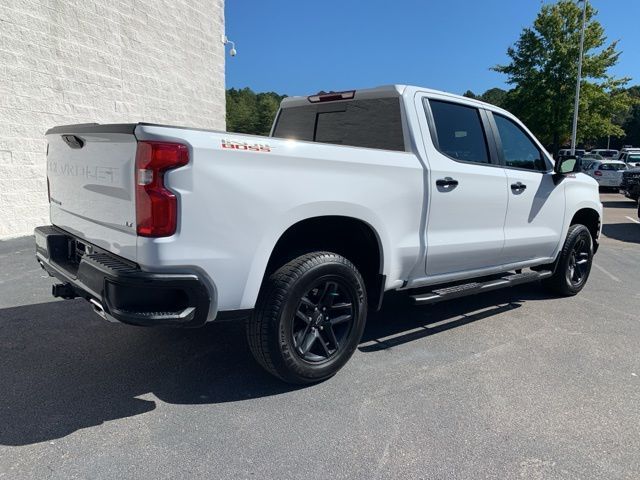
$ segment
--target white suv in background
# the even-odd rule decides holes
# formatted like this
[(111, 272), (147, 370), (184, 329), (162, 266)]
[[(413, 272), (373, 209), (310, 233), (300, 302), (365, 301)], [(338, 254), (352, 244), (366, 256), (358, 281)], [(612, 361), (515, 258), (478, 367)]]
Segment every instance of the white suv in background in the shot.
[(588, 153), (601, 155), (603, 158), (608, 159), (617, 159), (619, 155), (620, 151), (613, 149), (593, 149)]
[(640, 149), (629, 149), (625, 151), (624, 150), (619, 154), (618, 160), (624, 162), (631, 168), (640, 166)]

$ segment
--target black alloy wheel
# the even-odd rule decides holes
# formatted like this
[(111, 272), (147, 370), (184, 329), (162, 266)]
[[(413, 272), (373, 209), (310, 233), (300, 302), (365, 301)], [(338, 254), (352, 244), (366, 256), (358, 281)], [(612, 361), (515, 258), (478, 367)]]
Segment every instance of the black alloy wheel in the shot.
[(319, 280), (300, 300), (293, 319), (292, 338), (296, 353), (303, 359), (309, 362), (315, 363), (327, 361), (334, 356), (345, 343), (353, 326), (355, 297), (352, 290), (342, 285), (339, 279), (333, 278)]
[(558, 294), (565, 296), (570, 296), (575, 295), (580, 292), (585, 285), (589, 276), (593, 260), (593, 241), (590, 230), (586, 226), (579, 224), (575, 224), (570, 226), (562, 249), (555, 264), (548, 266), (555, 269), (553, 275), (543, 282), (549, 289)]
[(570, 252), (566, 271), (567, 279), (575, 288), (581, 285), (587, 276), (590, 269), (591, 245), (590, 238), (586, 238), (586, 235), (580, 235), (577, 239)]
[(307, 384), (322, 381), (332, 376), (345, 365), (356, 349), (364, 331), (367, 312), (367, 298), (364, 280), (355, 265), (345, 257), (331, 252), (319, 251), (305, 254), (290, 261), (271, 274), (264, 282), (253, 314), (247, 321), (247, 337), (250, 348), (257, 362), (270, 373), (288, 383)]

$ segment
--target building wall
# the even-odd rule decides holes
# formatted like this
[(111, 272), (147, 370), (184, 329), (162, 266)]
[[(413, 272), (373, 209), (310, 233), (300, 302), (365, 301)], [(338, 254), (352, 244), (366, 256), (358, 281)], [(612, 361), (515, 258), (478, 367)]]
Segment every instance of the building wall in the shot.
[(221, 38), (224, 32), (224, 0), (0, 0), (0, 239), (30, 234), (35, 226), (48, 223), (45, 131), (55, 125), (90, 122), (119, 123), (144, 121), (216, 129), (225, 129), (224, 48)]

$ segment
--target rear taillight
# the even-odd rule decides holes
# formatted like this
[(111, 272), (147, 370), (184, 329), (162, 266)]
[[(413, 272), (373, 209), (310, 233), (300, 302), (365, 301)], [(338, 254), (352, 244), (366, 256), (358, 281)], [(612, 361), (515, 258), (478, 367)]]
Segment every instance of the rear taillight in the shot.
[(189, 161), (188, 148), (183, 144), (164, 142), (142, 141), (137, 143), (136, 162), (136, 204), (137, 234), (146, 237), (161, 237), (173, 235), (176, 231), (178, 214), (177, 201), (175, 194), (164, 185), (164, 175), (166, 171), (186, 165)]
[(595, 171), (594, 174), (596, 176), (602, 176), (602, 172), (600, 171)]

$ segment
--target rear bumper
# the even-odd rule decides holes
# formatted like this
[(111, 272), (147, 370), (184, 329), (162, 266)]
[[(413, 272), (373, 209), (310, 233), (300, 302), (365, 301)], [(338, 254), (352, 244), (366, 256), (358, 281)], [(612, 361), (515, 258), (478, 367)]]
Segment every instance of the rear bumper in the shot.
[(138, 265), (89, 244), (54, 226), (43, 226), (35, 229), (36, 257), (41, 266), (52, 276), (63, 282), (64, 286), (54, 287), (54, 295), (66, 298), (82, 297), (90, 302), (98, 314), (107, 319), (134, 325), (147, 326), (167, 325), (189, 327), (201, 326), (206, 322), (211, 302), (209, 291), (201, 278), (195, 273), (154, 273), (142, 271)]

